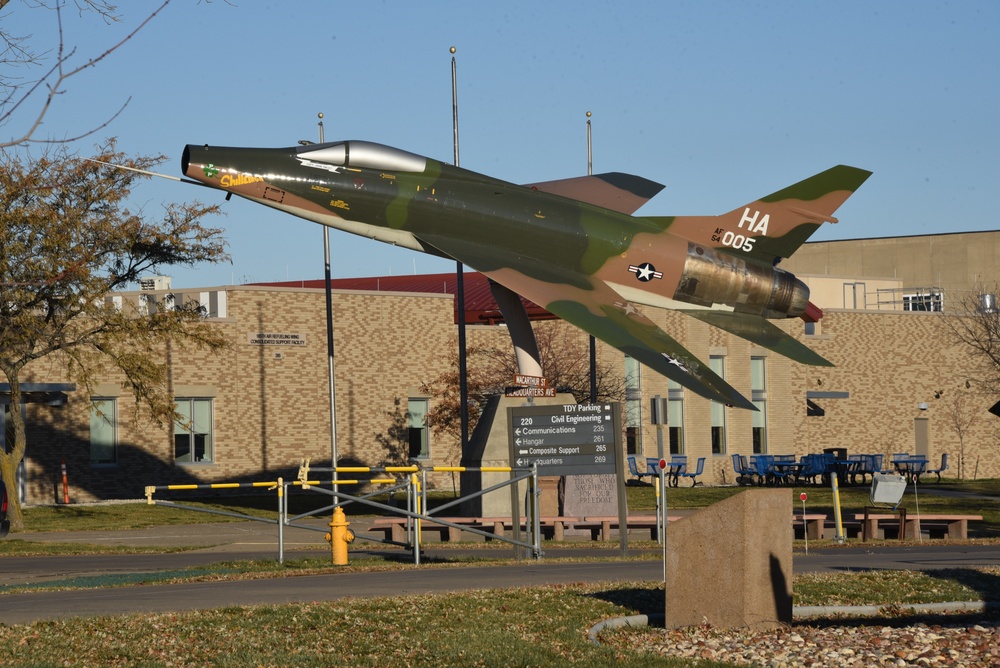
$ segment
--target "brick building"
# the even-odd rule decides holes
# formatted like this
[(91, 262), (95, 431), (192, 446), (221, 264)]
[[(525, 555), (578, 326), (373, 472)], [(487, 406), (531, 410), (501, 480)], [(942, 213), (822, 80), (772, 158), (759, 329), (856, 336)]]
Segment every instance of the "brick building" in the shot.
[[(824, 316), (818, 324), (786, 321), (779, 325), (835, 364), (832, 368), (803, 366), (683, 315), (649, 308), (644, 312), (763, 409), (758, 413), (722, 407), (630, 362), (618, 351), (599, 344), (598, 355), (629, 378), (625, 415), (627, 449), (641, 456), (656, 456), (657, 434), (648, 417), (649, 400), (657, 394), (668, 399), (670, 422), (664, 437), (672, 450), (709, 460), (703, 480), (710, 484), (733, 483), (731, 455), (760, 452), (804, 454), (842, 446), (852, 453), (923, 452), (935, 463), (945, 451), (952, 457), (950, 473), (957, 476), (962, 453), (965, 477), (1000, 477), (999, 420), (986, 411), (998, 398), (979, 395), (965, 381), (983, 376), (965, 349), (953, 343), (947, 321), (948, 303), (994, 279), (1000, 247), (1000, 232), (809, 243), (786, 266), (808, 282)], [(28, 418), (28, 452), (20, 473), (22, 498), (29, 504), (61, 500), (59, 467), (66, 462), (73, 501), (140, 497), (146, 485), (269, 479), (293, 476), (302, 458), (328, 465), (331, 450), (324, 289), (307, 283), (172, 290), (178, 299), (199, 299), (231, 342), (230, 349), (217, 354), (168, 347), (164, 352), (179, 409), (191, 418), (191, 426), (156, 425), (134, 415), (132, 398), (115, 377), (104, 378), (91, 398), (66, 386), (56, 361), (48, 360), (32, 369), (33, 391), (23, 408)], [(423, 463), (456, 466), (461, 460), (460, 444), (421, 427), (420, 417), (435, 400), (420, 388), (448, 370), (456, 340), (454, 289), (446, 277), (334, 282), (336, 434), (339, 457), (365, 465), (379, 465), (389, 454), (378, 438), (408, 411)], [(485, 297), (480, 298), (475, 283), (469, 306), (469, 341), (508, 341)], [(956, 429), (956, 416), (974, 415), (968, 428)], [(574, 327), (553, 322), (570, 336), (582, 336)], [(116, 296), (122, 299), (142, 299), (138, 292)], [(535, 318), (548, 315), (530, 304)]]

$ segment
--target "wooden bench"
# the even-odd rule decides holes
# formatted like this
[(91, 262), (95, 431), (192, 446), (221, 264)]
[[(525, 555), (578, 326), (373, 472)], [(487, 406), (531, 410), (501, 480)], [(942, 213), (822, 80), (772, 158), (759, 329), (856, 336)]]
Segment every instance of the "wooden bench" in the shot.
[(793, 514), (793, 528), (804, 527), (803, 535), (811, 540), (820, 540), (824, 538), (825, 532), (825, 524), (828, 517), (824, 514), (813, 514), (807, 513), (803, 515), (802, 513)]
[[(612, 537), (612, 529), (619, 529), (619, 518), (615, 516), (586, 516), (583, 521), (575, 523), (572, 529), (590, 529), (593, 540), (610, 541)], [(817, 540), (824, 538), (824, 529), (827, 518), (826, 514), (807, 514), (803, 516), (801, 513), (792, 516), (793, 527), (801, 527), (805, 518), (805, 531), (810, 539)], [(655, 515), (648, 516), (628, 516), (627, 521), (628, 530), (639, 529), (650, 530), (650, 540), (658, 540), (657, 519)], [(681, 516), (668, 516), (668, 523), (681, 519)]]
[[(490, 532), (495, 536), (504, 537), (506, 531), (512, 528), (512, 521), (509, 517), (440, 517), (442, 521)], [(371, 525), (371, 531), (380, 532), (395, 542), (406, 542), (407, 517), (377, 518)], [(564, 540), (565, 529), (580, 519), (575, 517), (551, 516), (541, 516), (540, 521), (543, 536), (547, 535), (558, 541)], [(432, 519), (423, 519), (421, 530), (424, 537), (430, 532), (437, 532), (440, 541), (457, 542), (462, 540), (463, 529), (437, 523)], [(521, 517), (521, 526), (525, 527), (525, 518)]]
[[(612, 529), (619, 529), (619, 516), (586, 516), (583, 521), (574, 523), (572, 529), (590, 530), (592, 540), (612, 541)], [(658, 540), (658, 524), (656, 515), (644, 515), (642, 516), (627, 516), (626, 521), (628, 530), (638, 529), (650, 531), (650, 540)], [(668, 522), (679, 520), (681, 516), (668, 516)]]
[[(408, 518), (404, 517), (377, 518), (371, 525), (371, 531), (381, 531), (391, 537), (392, 541), (402, 543), (406, 542), (406, 529)], [(422, 535), (435, 531), (441, 541), (455, 542), (460, 541), (462, 532), (460, 528), (437, 523), (432, 520), (426, 519), (422, 521), (421, 528)], [(476, 526), (476, 518), (458, 517), (442, 517), (439, 519), (455, 524)]]
[[(579, 521), (579, 518), (567, 516), (541, 516), (539, 519), (543, 537), (549, 537), (556, 541), (563, 541), (565, 537), (565, 529)], [(491, 531), (496, 537), (504, 537), (506, 531), (513, 528), (511, 517), (484, 517), (475, 519), (483, 531)], [(521, 526), (526, 527), (526, 518), (521, 517)]]
[[(930, 535), (941, 533), (943, 538), (962, 539), (968, 537), (968, 521), (982, 521), (982, 515), (932, 514), (906, 515), (904, 533), (900, 537), (915, 538), (922, 529), (927, 529)], [(882, 520), (894, 520), (898, 528), (899, 518), (896, 514), (868, 514), (869, 525), (864, 533), (871, 536), (877, 536), (878, 526)], [(855, 514), (855, 519), (864, 521), (864, 514)]]

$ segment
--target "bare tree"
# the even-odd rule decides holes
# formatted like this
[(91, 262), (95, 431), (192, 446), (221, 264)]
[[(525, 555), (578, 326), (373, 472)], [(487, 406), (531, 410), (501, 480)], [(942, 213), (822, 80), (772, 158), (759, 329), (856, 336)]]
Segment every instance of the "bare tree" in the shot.
[[(109, 369), (123, 374), (139, 405), (160, 424), (177, 416), (166, 382), (165, 345), (217, 348), (227, 345), (223, 334), (204, 321), (198, 304), (157, 305), (146, 309), (108, 299), (111, 292), (137, 284), (141, 276), (167, 267), (228, 259), (221, 230), (202, 226), (202, 219), (218, 212), (217, 206), (167, 204), (159, 220), (150, 220), (143, 211), (130, 210), (128, 202), (133, 185), (145, 176), (69, 155), (63, 146), (53, 156), (29, 161), (0, 151), (0, 372), (9, 384), (11, 405), (22, 404), (22, 379), (30, 377), (31, 365), (47, 358), (88, 397), (98, 379)], [(26, 451), (25, 423), (20, 410), (10, 410), (9, 418), (14, 437), (0, 454), (0, 471), (9, 489), (16, 489), (14, 474)], [(95, 160), (148, 171), (164, 158), (126, 158), (111, 142), (101, 147)], [(23, 520), (15, 494), (11, 500), (11, 525), (21, 527)]]
[(976, 374), (967, 380), (970, 387), (977, 386), (994, 397), (1000, 393), (1000, 311), (995, 304), (997, 289), (995, 285), (991, 290), (968, 293), (965, 297), (953, 302), (952, 313), (946, 319), (954, 340), (965, 348), (976, 364)]
[(959, 462), (958, 471), (960, 480), (965, 480), (965, 442), (971, 429), (977, 422), (983, 410), (971, 389), (960, 389), (951, 393), (950, 397), (944, 402), (944, 412), (948, 424), (958, 437), (959, 441)]
[[(128, 97), (116, 111), (109, 111), (107, 120), (96, 127), (74, 131), (58, 138), (38, 138), (38, 133), (45, 117), (59, 97), (65, 93), (65, 86), (70, 79), (95, 66), (121, 48), (161, 12), (172, 0), (166, 0), (124, 37), (97, 54), (80, 55), (75, 48), (68, 45), (63, 23), (63, 15), (68, 3), (64, 0), (35, 0), (20, 11), (47, 10), (53, 12), (54, 28), (53, 48), (39, 52), (28, 45), (28, 36), (16, 34), (5, 25), (0, 24), (0, 97), (0, 127), (8, 128), (16, 114), (25, 119), (25, 125), (11, 131), (8, 137), (0, 140), (0, 149), (32, 143), (61, 143), (75, 141), (101, 131), (120, 115), (129, 102)], [(74, 5), (79, 12), (94, 12), (108, 23), (121, 21), (121, 16), (116, 6), (105, 0), (75, 0)], [(0, 21), (18, 10), (8, 9), (9, 0), (0, 0), (0, 12), (7, 11)]]
[(386, 432), (375, 434), (375, 441), (385, 450), (385, 454), (377, 466), (383, 467), (399, 467), (408, 465), (410, 457), (409, 446), (409, 425), (410, 415), (403, 405), (403, 400), (399, 397), (395, 397), (393, 401), (393, 409), (383, 412), (389, 423)]
[[(587, 337), (577, 329), (568, 327), (558, 321), (537, 323), (534, 327), (543, 369), (551, 387), (555, 387), (558, 391), (571, 393), (578, 402), (589, 400), (590, 392), (589, 345)], [(470, 429), (474, 429), (488, 398), (503, 393), (506, 387), (511, 386), (518, 369), (513, 349), (508, 339), (501, 344), (472, 346), (467, 349)], [(436, 399), (427, 416), (427, 423), (438, 433), (445, 433), (460, 438), (460, 406), (458, 384), (458, 361), (456, 352), (452, 357), (452, 368), (423, 388)], [(597, 401), (622, 401), (625, 393), (624, 370), (599, 362), (597, 366)]]

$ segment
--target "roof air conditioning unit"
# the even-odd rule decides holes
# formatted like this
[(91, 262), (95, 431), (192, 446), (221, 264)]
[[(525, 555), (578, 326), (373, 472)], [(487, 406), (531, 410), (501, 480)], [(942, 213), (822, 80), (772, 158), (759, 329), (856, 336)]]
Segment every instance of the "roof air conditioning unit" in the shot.
[(170, 290), (171, 286), (171, 278), (168, 276), (156, 276), (154, 277), (144, 278), (140, 280), (140, 290), (145, 291)]

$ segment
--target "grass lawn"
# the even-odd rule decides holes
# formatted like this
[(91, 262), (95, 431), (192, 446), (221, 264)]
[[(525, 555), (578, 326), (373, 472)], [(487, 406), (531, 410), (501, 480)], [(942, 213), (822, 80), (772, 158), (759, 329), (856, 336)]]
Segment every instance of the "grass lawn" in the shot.
[[(449, 665), (478, 666), (540, 665), (690, 666), (694, 663), (646, 654), (638, 650), (592, 645), (586, 631), (597, 622), (613, 617), (663, 612), (663, 591), (661, 582), (595, 583), (275, 606), (235, 607), (195, 612), (72, 619), (0, 627), (0, 666), (106, 665), (111, 666), (426, 666)], [(796, 605), (885, 605), (897, 611), (916, 603), (962, 600), (1000, 600), (1000, 569), (954, 569), (928, 572), (882, 572), (795, 575), (793, 586)], [(139, 528), (151, 525), (225, 521), (225, 517), (137, 503), (131, 504), (38, 507), (26, 508), (26, 520), (32, 531)], [(51, 587), (121, 587), (125, 597), (129, 588), (161, 582), (282, 577), (344, 569), (319, 558), (276, 562), (221, 562), (189, 571), (139, 575), (133, 574), (47, 583)], [(985, 520), (975, 529), (987, 535), (1000, 536), (1000, 519), (992, 501), (938, 497), (928, 494), (919, 496), (921, 511), (983, 514)], [(668, 508), (700, 507), (742, 491), (738, 488), (676, 488), (667, 491)], [(271, 494), (248, 501), (214, 499), (204, 506), (274, 516)], [(797, 509), (800, 490), (807, 492), (809, 512), (833, 512), (828, 488), (788, 488)], [(651, 511), (656, 505), (652, 487), (628, 487), (631, 512)], [(867, 488), (845, 488), (840, 497), (845, 514), (867, 504)], [(978, 482), (976, 486), (946, 485), (946, 489), (1000, 496), (1000, 481)], [(360, 570), (413, 567), (376, 559), (353, 559), (349, 568)], [(17, 534), (0, 542), (0, 562), (19, 542)], [(427, 563), (419, 568), (455, 567), (461, 560), (443, 564)], [(699, 668), (711, 668), (731, 664), (699, 662)], [(451, 499), (447, 494), (435, 495), (437, 504)], [(80, 545), (57, 548), (80, 551)]]
[[(267, 666), (539, 666), (575, 664), (601, 666), (695, 666), (709, 668), (732, 665), (718, 662), (695, 662), (651, 655), (627, 643), (624, 648), (590, 644), (586, 633), (595, 624), (608, 618), (662, 612), (664, 595), (661, 583), (636, 582), (561, 585), (387, 598), (356, 599), (275, 606), (226, 607), (204, 611), (69, 619), (0, 627), (0, 666), (216, 666), (220, 667)], [(965, 570), (931, 573), (866, 574), (861, 581), (843, 573), (795, 580), (796, 602), (882, 603), (884, 598), (892, 607), (886, 614), (906, 614), (896, 602), (915, 603), (943, 600), (971, 600), (1000, 594), (1000, 570), (979, 572)]]
[[(35, 506), (24, 509), (26, 532), (45, 531), (131, 529), (162, 525), (227, 521), (234, 518), (206, 513), (193, 512), (160, 504), (135, 503)], [(918, 486), (915, 498), (912, 486), (908, 487), (902, 502), (912, 515), (918, 505), (922, 513), (982, 514), (984, 521), (970, 523), (970, 533), (980, 537), (1000, 537), (1000, 504), (993, 500), (934, 495), (933, 489), (996, 497), (1000, 501), (1000, 478), (962, 483), (947, 481), (939, 485)], [(203, 508), (244, 513), (260, 517), (275, 518), (277, 505), (275, 492), (262, 489), (251, 495), (241, 493), (208, 499), (180, 496), (171, 497), (176, 502)], [(665, 496), (668, 508), (685, 509), (705, 507), (749, 488), (736, 486), (722, 487), (669, 487)], [(806, 512), (833, 515), (832, 492), (828, 486), (789, 486), (795, 511), (801, 510), (800, 493), (807, 493)], [(656, 508), (655, 488), (648, 485), (626, 485), (628, 507), (631, 513), (650, 513)], [(861, 511), (868, 503), (869, 486), (842, 486), (839, 491), (843, 516)], [(329, 503), (329, 496), (293, 490), (288, 497), (291, 513), (302, 513)], [(429, 504), (433, 507), (453, 500), (456, 496), (450, 491), (429, 493)], [(364, 514), (367, 508), (359, 507), (350, 514)], [(375, 497), (378, 502), (387, 503), (389, 499)], [(4, 541), (0, 541), (0, 554), (4, 553)], [(9, 537), (18, 538), (16, 532)]]

